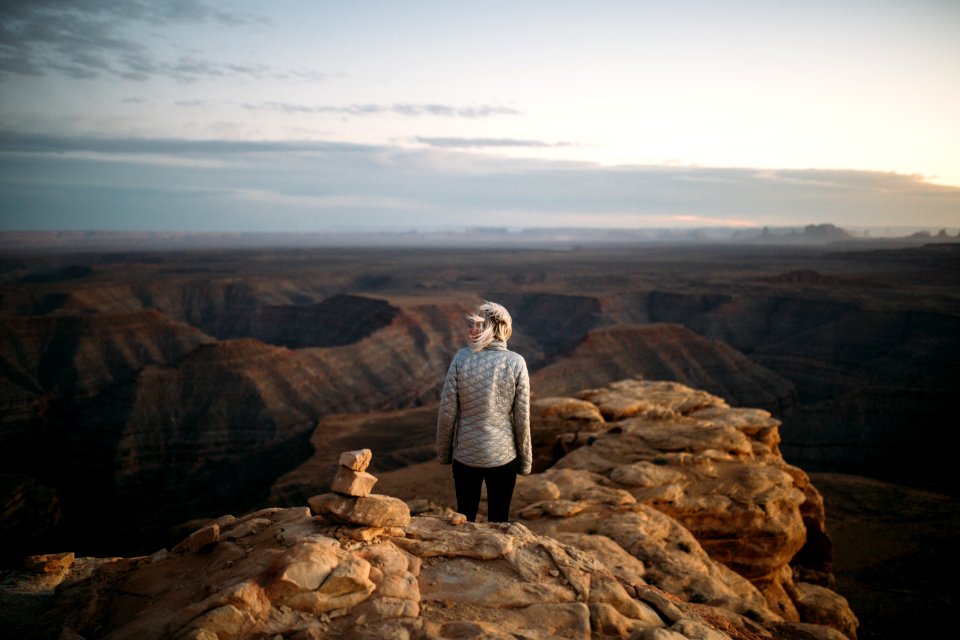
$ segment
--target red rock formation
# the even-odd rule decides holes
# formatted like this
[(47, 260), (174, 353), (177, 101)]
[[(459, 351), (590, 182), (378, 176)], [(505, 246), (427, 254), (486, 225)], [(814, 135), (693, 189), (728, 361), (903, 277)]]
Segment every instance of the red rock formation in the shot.
[[(132, 638), (234, 638), (289, 637), (442, 638), (480, 637), (682, 639), (855, 639), (857, 622), (843, 598), (822, 585), (793, 578), (790, 562), (804, 541), (803, 504), (815, 502), (807, 517), (822, 517), (822, 501), (803, 473), (786, 465), (777, 451), (777, 422), (762, 410), (729, 408), (720, 398), (673, 383), (626, 381), (582, 393), (580, 400), (545, 402), (540, 412), (553, 417), (567, 416), (574, 426), (606, 420), (606, 430), (546, 472), (521, 478), (516, 497), (519, 521), (508, 524), (466, 523), (462, 515), (438, 508), (436, 515), (412, 517), (402, 501), (384, 496), (357, 497), (328, 494), (310, 499), (316, 517), (304, 508), (266, 509), (238, 518), (225, 515), (196, 530), (169, 550), (138, 558), (102, 560), (69, 557), (59, 564), (54, 610), (43, 613), (48, 636)], [(370, 458), (366, 450), (339, 457), (342, 468), (362, 472)], [(20, 576), (7, 584), (22, 585), (31, 579)], [(51, 562), (39, 557), (33, 564), (46, 567)]]
[(49, 393), (86, 395), (108, 386), (125, 381), (146, 365), (175, 361), (199, 346), (214, 341), (194, 328), (170, 320), (155, 311), (138, 311), (110, 316), (39, 316), (0, 318), (0, 332), (4, 336), (0, 344), (0, 362), (7, 373), (2, 379), (3, 400), (9, 402), (19, 397)]
[[(225, 506), (247, 510), (262, 502), (275, 479), (309, 457), (308, 439), (322, 416), (408, 406), (435, 398), (451, 353), (456, 349), (453, 326), (462, 327), (462, 307), (411, 304), (389, 316), (389, 324), (351, 344), (330, 348), (291, 350), (248, 339), (217, 342), (194, 329), (165, 319), (155, 312), (91, 318), (52, 317), (3, 320), (8, 326), (29, 329), (43, 337), (30, 340), (26, 329), (4, 341), (10, 370), (20, 370), (24, 386), (12, 387), (7, 398), (25, 397), (20, 429), (6, 428), (2, 435), (9, 444), (20, 433), (25, 466), (38, 450), (36, 416), (53, 399), (70, 409), (59, 421), (48, 475), (63, 489), (66, 535), (76, 536), (74, 544), (116, 545), (132, 529), (140, 533), (134, 544), (160, 544), (165, 528)], [(42, 359), (56, 357), (58, 366), (45, 366)], [(60, 377), (49, 382), (40, 379), (52, 371)], [(176, 341), (181, 334), (195, 342)], [(36, 390), (31, 400), (26, 387)]]
[[(689, 562), (720, 563), (707, 572), (711, 580), (690, 580), (703, 571), (675, 568), (647, 575), (647, 580), (693, 602), (725, 602), (724, 606), (751, 617), (799, 622), (809, 594), (826, 597), (823, 585), (794, 582), (792, 561), (802, 560), (808, 570), (804, 576), (828, 584), (831, 555), (824, 524), (823, 501), (802, 471), (785, 463), (779, 453), (778, 422), (763, 410), (730, 408), (720, 398), (673, 383), (626, 381), (579, 393), (580, 400), (591, 402), (607, 420), (606, 431), (596, 435), (543, 474), (523, 480), (517, 505), (522, 521), (536, 531), (550, 535), (571, 534), (609, 538), (646, 563), (660, 557), (646, 549), (650, 536), (663, 536), (663, 527), (651, 530), (651, 512), (638, 506), (644, 504), (675, 519), (696, 539), (676, 542), (693, 555)], [(852, 638), (857, 623), (844, 602), (839, 629)], [(832, 602), (842, 602), (831, 591)], [(737, 573), (725, 573), (723, 566)]]
[[(139, 311), (113, 316), (59, 316), (0, 318), (0, 367), (6, 374), (0, 378), (0, 461), (6, 471), (19, 473), (48, 488), (45, 493), (13, 491), (0, 490), (0, 499), (8, 504), (18, 502), (20, 516), (9, 521), (7, 531), (10, 542), (0, 555), (5, 555), (24, 545), (36, 544), (39, 534), (50, 535), (51, 525), (59, 520), (61, 506), (69, 511), (63, 490), (88, 484), (88, 478), (72, 473), (103, 459), (84, 460), (85, 450), (71, 448), (80, 433), (72, 429), (80, 413), (104, 390), (128, 386), (145, 366), (175, 361), (199, 346), (213, 340), (193, 327), (173, 322), (153, 311)], [(94, 468), (94, 474), (104, 474), (104, 468)], [(42, 524), (42, 514), (49, 514)]]
[(531, 385), (538, 394), (549, 395), (571, 394), (582, 388), (604, 384), (611, 380), (632, 377), (676, 381), (717, 394), (737, 405), (762, 407), (772, 411), (781, 411), (796, 404), (796, 392), (789, 381), (757, 364), (722, 342), (708, 340), (679, 325), (633, 325), (612, 327), (594, 330), (567, 356), (559, 358), (533, 375)]

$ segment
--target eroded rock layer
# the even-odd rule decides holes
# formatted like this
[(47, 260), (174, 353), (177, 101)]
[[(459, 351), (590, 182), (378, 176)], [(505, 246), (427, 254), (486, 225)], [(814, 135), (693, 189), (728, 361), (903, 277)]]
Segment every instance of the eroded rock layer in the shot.
[[(542, 474), (522, 479), (517, 507), (522, 521), (539, 533), (597, 535), (617, 541), (624, 549), (641, 550), (653, 537), (666, 536), (688, 553), (689, 563), (708, 557), (718, 563), (717, 582), (686, 582), (695, 572), (680, 570), (656, 575), (654, 584), (671, 584), (670, 591), (683, 593), (695, 601), (728, 600), (728, 606), (748, 616), (767, 609), (788, 620), (799, 621), (797, 606), (802, 597), (793, 577), (794, 569), (803, 570), (804, 577), (827, 585), (830, 581), (830, 548), (824, 525), (823, 502), (803, 471), (784, 462), (779, 452), (779, 422), (762, 410), (729, 407), (721, 398), (674, 383), (627, 380), (577, 394), (581, 401), (592, 403), (607, 422), (605, 432), (600, 430)], [(722, 575), (731, 568), (744, 587), (743, 577), (753, 585), (746, 592), (762, 597), (766, 605), (758, 609), (755, 597), (733, 601)], [(651, 527), (650, 507), (673, 518), (692, 539), (684, 539), (665, 524)], [(803, 567), (790, 565), (806, 544)]]
[[(49, 534), (50, 523), (61, 522), (54, 535), (98, 554), (113, 548), (133, 553), (163, 543), (170, 528), (224, 506), (243, 511), (263, 505), (275, 480), (311, 456), (310, 438), (323, 416), (411, 406), (436, 397), (450, 353), (456, 350), (454, 326), (462, 326), (462, 306), (401, 302), (402, 308), (380, 300), (340, 296), (318, 306), (320, 316), (338, 318), (342, 332), (334, 331), (325, 339), (340, 346), (290, 349), (249, 338), (219, 341), (182, 322), (173, 322), (154, 310), (78, 317), (58, 314), (43, 317), (1, 318), (0, 365), (6, 373), (0, 393), (5, 409), (0, 427), (4, 471), (15, 472), (53, 490), (57, 507), (34, 492), (17, 492), (9, 482), (0, 486), (0, 500), (23, 513), (58, 510), (42, 530)], [(36, 518), (18, 517), (8, 533), (17, 544), (0, 551), (6, 558), (35, 547), (40, 529)], [(283, 334), (290, 326), (270, 325)], [(118, 298), (129, 301), (129, 290)]]
[[(629, 380), (542, 403), (538, 410), (558, 422), (569, 418), (573, 433), (589, 423), (594, 434), (544, 472), (521, 478), (515, 498), (516, 522), (500, 524), (466, 523), (462, 515), (423, 500), (412, 501), (414, 518), (405, 504), (388, 496), (328, 494), (310, 499), (311, 507), (275, 508), (209, 521), (172, 548), (145, 557), (109, 560), (60, 556), (35, 559), (36, 570), (60, 585), (44, 637), (247, 639), (281, 636), (287, 638), (628, 638), (632, 640), (855, 639), (858, 622), (843, 598), (830, 589), (829, 542), (823, 529), (823, 504), (804, 472), (784, 463), (778, 452), (778, 424), (766, 411), (732, 408), (716, 396), (673, 383)], [(339, 469), (364, 470), (369, 451), (341, 455)], [(798, 564), (798, 551), (818, 542)]]
[(532, 386), (543, 394), (556, 395), (572, 394), (585, 387), (601, 385), (613, 380), (628, 378), (642, 378), (660, 380), (674, 380), (719, 395), (737, 405), (761, 407), (778, 413), (797, 405), (796, 390), (788, 380), (756, 363), (723, 342), (703, 338), (683, 326), (668, 324), (610, 326), (591, 331), (573, 351), (536, 372), (532, 380)]

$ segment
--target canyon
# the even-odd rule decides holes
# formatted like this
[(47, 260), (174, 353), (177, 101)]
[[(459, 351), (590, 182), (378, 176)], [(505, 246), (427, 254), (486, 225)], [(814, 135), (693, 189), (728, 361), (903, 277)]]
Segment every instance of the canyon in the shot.
[[(369, 447), (377, 452), (373, 472), (404, 490), (404, 474), (431, 461), (435, 406), (446, 365), (465, 339), (465, 314), (483, 298), (505, 303), (516, 320), (510, 346), (528, 359), (534, 399), (568, 396), (621, 379), (672, 380), (720, 397), (731, 406), (765, 409), (782, 422), (780, 449), (788, 463), (812, 472), (842, 472), (955, 496), (958, 488), (950, 469), (958, 437), (951, 428), (960, 350), (960, 244), (899, 247), (708, 245), (438, 249), (338, 248), (215, 251), (5, 252), (0, 258), (0, 497), (4, 562), (14, 562), (25, 554), (68, 548), (82, 555), (135, 555), (174, 545), (201, 518), (224, 512), (244, 513), (263, 507), (293, 507), (328, 489), (330, 466), (342, 450)], [(540, 425), (558, 438), (541, 445), (539, 471), (547, 472), (558, 451), (573, 454), (590, 434), (587, 416), (582, 434), (559, 423)]]

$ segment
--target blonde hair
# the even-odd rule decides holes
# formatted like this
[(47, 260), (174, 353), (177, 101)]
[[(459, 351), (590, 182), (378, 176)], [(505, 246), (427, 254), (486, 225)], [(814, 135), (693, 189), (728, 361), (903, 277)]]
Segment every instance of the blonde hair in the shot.
[(467, 319), (480, 327), (480, 333), (475, 337), (471, 338), (471, 347), (474, 352), (480, 351), (487, 347), (495, 340), (506, 342), (512, 334), (512, 319), (506, 308), (499, 304), (485, 300), (473, 314), (468, 315)]

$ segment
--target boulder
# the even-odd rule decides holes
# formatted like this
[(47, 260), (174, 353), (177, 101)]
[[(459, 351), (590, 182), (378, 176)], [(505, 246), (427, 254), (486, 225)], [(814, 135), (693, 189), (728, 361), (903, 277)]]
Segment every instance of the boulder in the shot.
[(193, 552), (220, 541), (220, 527), (216, 524), (212, 524), (198, 530), (190, 535), (178, 544), (171, 550), (175, 553), (182, 553)]
[(369, 449), (361, 449), (363, 450), (346, 451), (340, 454), (339, 465), (358, 472), (364, 472), (368, 467), (372, 459), (372, 451)]
[(373, 487), (377, 481), (376, 477), (364, 471), (357, 471), (345, 466), (339, 466), (331, 485), (331, 490), (335, 492), (350, 496), (365, 497), (370, 495)]
[(337, 493), (328, 493), (312, 497), (307, 501), (312, 510), (330, 521), (338, 523), (371, 527), (406, 527), (410, 521), (410, 510), (403, 501), (393, 497), (375, 494), (364, 497), (345, 496)]
[(75, 554), (72, 552), (62, 552), (64, 553), (45, 554), (29, 556), (23, 559), (23, 564), (24, 568), (37, 574), (50, 575), (62, 574), (69, 570), (75, 559)]

